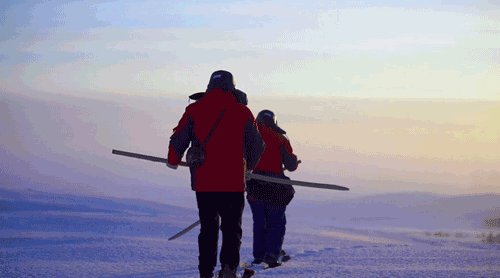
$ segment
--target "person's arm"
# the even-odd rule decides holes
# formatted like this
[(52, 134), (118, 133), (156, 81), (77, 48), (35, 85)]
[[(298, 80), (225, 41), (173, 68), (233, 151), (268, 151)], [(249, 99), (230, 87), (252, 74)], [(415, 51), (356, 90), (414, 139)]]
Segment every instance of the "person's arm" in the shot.
[(298, 162), (297, 157), (294, 153), (293, 155), (293, 150), (289, 141), (285, 140), (284, 144), (280, 145), (280, 149), (282, 160), (282, 162), (287, 170), (291, 171), (295, 171), (296, 170), (298, 166)]
[(174, 132), (170, 138), (169, 148), (168, 155), (168, 162), (167, 166), (175, 169), (178, 164), (180, 163), (182, 158), (192, 139), (193, 133), (193, 129), (194, 123), (191, 117), (185, 112), (178, 124), (174, 129)]
[(265, 144), (259, 132), (255, 121), (253, 117), (254, 116), (250, 116), (245, 124), (244, 139), (244, 144), (243, 149), (245, 158), (247, 165), (247, 170), (253, 170), (257, 165), (259, 161), (261, 156), (264, 152), (265, 148)]

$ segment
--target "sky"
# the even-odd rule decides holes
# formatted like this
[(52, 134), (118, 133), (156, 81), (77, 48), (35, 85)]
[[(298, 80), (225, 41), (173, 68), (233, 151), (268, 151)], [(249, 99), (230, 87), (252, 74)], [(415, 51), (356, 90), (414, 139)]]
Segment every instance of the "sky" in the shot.
[[(262, 109), (273, 109), (303, 164), (289, 177), (350, 187), (349, 196), (400, 191), (419, 191), (445, 194), (500, 193), (500, 126), (500, 1), (238, 1), (1, 1), (0, 6), (0, 137), (2, 187), (40, 187), (48, 190), (123, 197), (168, 198), (180, 193), (190, 195), (187, 170), (171, 171), (160, 165), (110, 155), (111, 149), (121, 149), (166, 157), (168, 139), (188, 103), (187, 95), (205, 90), (211, 73), (220, 69), (232, 71), (237, 87), (249, 95), (249, 107), (255, 115)], [(302, 195), (314, 199), (343, 198), (346, 193), (301, 189)]]

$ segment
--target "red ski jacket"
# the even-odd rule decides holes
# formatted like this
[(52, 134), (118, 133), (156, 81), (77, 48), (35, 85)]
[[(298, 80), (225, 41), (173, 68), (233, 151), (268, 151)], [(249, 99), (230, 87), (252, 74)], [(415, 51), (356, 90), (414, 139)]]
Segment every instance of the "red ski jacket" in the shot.
[(253, 172), (259, 172), (279, 174), (283, 175), (282, 162), (285, 166), (287, 170), (294, 171), (297, 167), (297, 156), (293, 154), (293, 150), (289, 141), (285, 136), (277, 132), (271, 127), (262, 124), (258, 124), (258, 128), (266, 146), (265, 150), (261, 157), (259, 162)]
[(232, 93), (217, 89), (213, 89), (197, 102), (187, 106), (182, 117), (170, 138), (168, 161), (170, 165), (178, 165), (190, 143), (195, 146), (199, 146), (204, 142), (223, 110), (226, 110), (205, 146), (205, 159), (204, 164), (196, 168), (190, 167), (192, 189), (198, 192), (245, 192), (245, 172), (246, 168), (250, 170), (256, 166), (260, 157), (264, 151), (265, 145), (259, 133), (253, 114), (245, 105), (238, 103)]
[[(288, 179), (284, 174), (282, 163), (290, 171), (296, 170), (298, 165), (297, 156), (293, 154), (293, 150), (288, 139), (283, 135), (277, 132), (271, 127), (259, 123), (258, 127), (266, 146), (265, 150), (258, 164), (254, 169), (254, 173), (266, 176)], [(279, 206), (286, 206), (290, 203), (294, 196), (295, 191), (292, 185), (266, 182), (252, 179), (247, 182), (247, 198), (250, 200), (259, 200)]]

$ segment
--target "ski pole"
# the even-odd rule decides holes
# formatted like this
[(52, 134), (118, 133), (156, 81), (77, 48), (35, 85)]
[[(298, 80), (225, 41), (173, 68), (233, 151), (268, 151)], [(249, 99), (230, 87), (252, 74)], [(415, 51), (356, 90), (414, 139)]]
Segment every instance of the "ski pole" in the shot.
[[(136, 158), (140, 159), (147, 160), (155, 162), (168, 163), (168, 159), (152, 156), (135, 153), (117, 150), (113, 149), (112, 152), (112, 154), (120, 155), (125, 156)], [(184, 166), (188, 166), (187, 162), (180, 161), (179, 165)]]
[(200, 224), (200, 220), (196, 221), (196, 222), (192, 224), (188, 227), (175, 235), (168, 239), (169, 241), (177, 238), (183, 235), (194, 228), (195, 227), (199, 224)]

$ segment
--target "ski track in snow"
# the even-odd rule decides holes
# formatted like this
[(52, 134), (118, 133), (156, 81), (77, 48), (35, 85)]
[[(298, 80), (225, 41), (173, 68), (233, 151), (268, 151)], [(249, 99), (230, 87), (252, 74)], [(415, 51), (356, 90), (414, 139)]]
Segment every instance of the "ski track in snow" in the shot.
[[(290, 232), (292, 240), (285, 242), (285, 248), (293, 259), (278, 268), (259, 271), (255, 277), (500, 277), (500, 247), (496, 245), (446, 240), (408, 237), (408, 244), (388, 244), (368, 242), (351, 242), (332, 238), (329, 248), (317, 243), (314, 239), (299, 241), (301, 235)], [(84, 237), (64, 236), (56, 233), (35, 235), (31, 241), (22, 240), (23, 244), (11, 242), (13, 247), (6, 247), (4, 238), (0, 254), (0, 270), (3, 277), (198, 277), (197, 260), (198, 252), (196, 238), (199, 231), (195, 230), (179, 241), (155, 238), (109, 237)], [(242, 244), (241, 260), (247, 262), (251, 261), (251, 244), (247, 236)]]
[[(115, 201), (98, 205), (104, 207), (115, 206), (113, 211), (94, 212), (83, 206), (78, 207), (79, 211), (64, 212), (56, 206), (37, 203), (30, 212), (31, 204), (18, 202), (15, 209), (0, 211), (0, 277), (198, 277), (198, 227), (176, 240), (170, 241), (166, 239), (196, 221), (196, 211), (166, 207), (150, 210), (152, 204), (144, 204), (131, 210), (121, 210)], [(427, 229), (386, 225), (376, 226), (370, 222), (356, 223), (298, 216), (292, 212), (288, 219), (284, 248), (292, 259), (281, 267), (259, 271), (254, 277), (271, 277), (275, 278), (290, 277), (500, 277), (500, 244), (481, 243), (477, 235), (488, 230), (474, 229)], [(252, 216), (246, 209), (243, 219), (243, 237), (240, 255), (242, 263), (252, 261)]]

